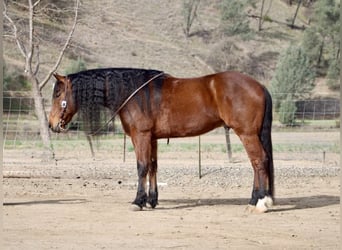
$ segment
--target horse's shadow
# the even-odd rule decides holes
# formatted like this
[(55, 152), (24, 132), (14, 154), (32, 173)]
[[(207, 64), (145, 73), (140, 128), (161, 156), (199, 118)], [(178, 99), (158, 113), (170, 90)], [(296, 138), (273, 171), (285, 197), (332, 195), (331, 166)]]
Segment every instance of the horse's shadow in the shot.
[(3, 205), (6, 206), (14, 206), (26, 205), (30, 205), (49, 204), (80, 204), (84, 203), (89, 202), (88, 200), (84, 199), (51, 199), (47, 200), (37, 200), (31, 201), (13, 202), (4, 202)]
[[(333, 205), (340, 204), (340, 196), (324, 195), (315, 195), (313, 196), (300, 197), (286, 198), (276, 198), (274, 205), (268, 212), (278, 212), (294, 210), (307, 209), (318, 208)], [(158, 203), (168, 205), (163, 207), (158, 207), (158, 209), (172, 210), (173, 209), (186, 209), (198, 207), (203, 206), (228, 205), (247, 205), (250, 199), (246, 198), (219, 199), (213, 199), (163, 199)]]
[[(336, 205), (340, 203), (340, 196), (324, 195), (317, 195), (313, 196), (302, 197), (284, 198), (276, 198), (274, 205), (268, 212), (278, 212), (294, 210), (307, 209), (318, 208), (332, 205)], [(213, 198), (213, 199), (207, 198), (209, 199), (163, 199), (159, 200), (160, 206), (157, 207), (158, 210), (166, 210), (187, 209), (199, 207), (204, 206), (213, 206), (222, 205), (226, 206), (233, 205), (247, 205), (250, 200), (247, 198), (242, 198), (220, 199)], [(91, 201), (84, 199), (50, 199), (48, 200), (36, 200), (32, 201), (12, 202), (4, 202), (3, 205), (6, 206), (37, 205), (42, 204), (81, 204), (86, 203)]]

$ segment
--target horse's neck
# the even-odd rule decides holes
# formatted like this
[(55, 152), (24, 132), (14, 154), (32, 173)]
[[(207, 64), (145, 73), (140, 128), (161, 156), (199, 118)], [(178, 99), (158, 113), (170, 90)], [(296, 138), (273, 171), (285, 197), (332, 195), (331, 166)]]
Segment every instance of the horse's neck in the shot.
[[(87, 77), (81, 75), (75, 80), (75, 84), (74, 97), (79, 107), (94, 108), (90, 106), (94, 105), (95, 107), (99, 106), (103, 106), (110, 109), (115, 112), (120, 108), (130, 95), (142, 85), (143, 85), (146, 80), (146, 76), (145, 71), (137, 70), (122, 70), (118, 70), (108, 71), (108, 74), (103, 74), (99, 75), (96, 79), (92, 78), (90, 81)], [(156, 74), (158, 73), (156, 70)]]
[[(76, 103), (79, 108), (86, 108), (96, 106), (102, 106), (107, 108), (114, 109), (119, 106), (125, 100), (122, 96), (111, 93), (114, 91), (110, 89), (114, 83), (109, 84), (104, 81), (102, 82), (95, 82), (97, 83), (89, 82), (77, 82), (73, 87), (73, 91), (74, 99)], [(117, 87), (115, 91), (121, 91)]]
[(103, 106), (115, 112), (116, 112), (129, 96), (129, 93), (134, 91), (134, 89), (128, 89), (122, 84), (118, 82), (105, 82), (104, 84), (103, 99)]

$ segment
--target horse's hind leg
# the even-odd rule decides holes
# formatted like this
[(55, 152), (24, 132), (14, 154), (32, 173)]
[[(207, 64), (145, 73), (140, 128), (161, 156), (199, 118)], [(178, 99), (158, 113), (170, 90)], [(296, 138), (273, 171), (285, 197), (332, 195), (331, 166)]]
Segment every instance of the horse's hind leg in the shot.
[(268, 167), (268, 159), (265, 150), (264, 150), (258, 135), (239, 135), (240, 138), (246, 150), (254, 170), (254, 181), (252, 195), (249, 205), (248, 209), (252, 212), (266, 212), (269, 206), (271, 206), (273, 202), (271, 196), (269, 188), (269, 178), (267, 169)]
[(149, 167), (149, 191), (147, 203), (153, 208), (155, 208), (158, 203), (158, 196), (157, 177), (157, 140), (153, 140), (152, 142), (151, 163)]

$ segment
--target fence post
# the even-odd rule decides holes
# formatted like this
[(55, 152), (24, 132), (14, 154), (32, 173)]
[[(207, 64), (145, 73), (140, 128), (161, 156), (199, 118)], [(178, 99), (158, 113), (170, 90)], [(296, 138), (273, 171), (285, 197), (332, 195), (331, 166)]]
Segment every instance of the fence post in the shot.
[(199, 165), (199, 178), (200, 180), (202, 176), (201, 173), (201, 138), (199, 135), (198, 140), (199, 138), (198, 145), (199, 145), (198, 148)]
[(226, 139), (226, 144), (227, 148), (228, 158), (229, 162), (232, 162), (232, 152), (230, 139), (229, 128), (226, 126), (224, 126)]
[(125, 162), (126, 156), (126, 135), (124, 132), (124, 140), (123, 155), (123, 162)]

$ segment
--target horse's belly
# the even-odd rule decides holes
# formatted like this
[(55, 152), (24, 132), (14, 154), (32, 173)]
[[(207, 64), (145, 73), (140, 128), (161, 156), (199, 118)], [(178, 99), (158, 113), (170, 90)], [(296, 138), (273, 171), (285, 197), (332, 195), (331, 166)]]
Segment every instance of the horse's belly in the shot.
[(223, 125), (222, 120), (217, 117), (210, 116), (210, 115), (201, 114), (201, 110), (197, 112), (192, 114), (184, 115), (174, 115), (171, 117), (167, 117), (158, 120), (155, 125), (155, 137), (160, 138), (167, 138), (180, 137), (195, 136), (203, 134)]

